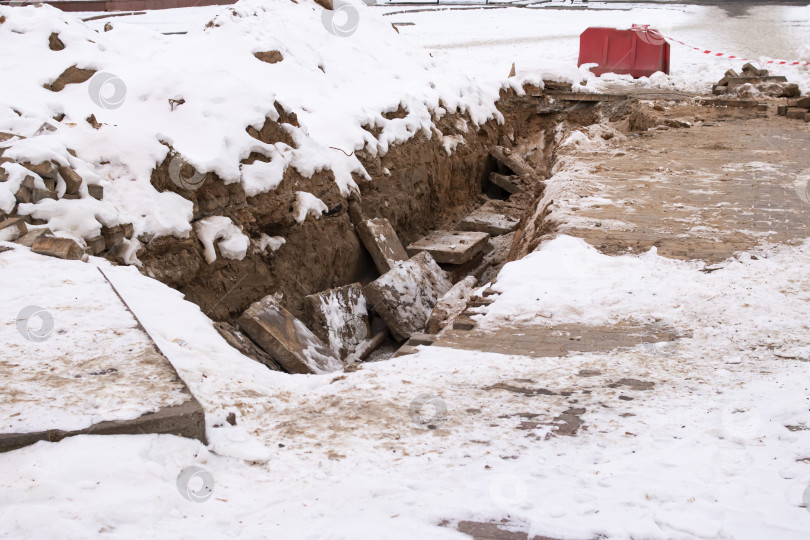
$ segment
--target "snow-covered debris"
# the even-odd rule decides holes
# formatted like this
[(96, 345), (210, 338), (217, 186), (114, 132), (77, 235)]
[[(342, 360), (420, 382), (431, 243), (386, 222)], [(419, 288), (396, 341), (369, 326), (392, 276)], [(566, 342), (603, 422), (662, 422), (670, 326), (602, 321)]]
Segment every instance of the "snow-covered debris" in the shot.
[[(132, 223), (136, 234), (189, 236), (193, 204), (175, 192), (158, 192), (150, 181), (152, 171), (173, 151), (199, 173), (214, 173), (225, 183), (241, 182), (248, 197), (276, 189), (290, 167), (305, 177), (330, 169), (342, 194), (356, 189), (355, 180), (370, 178), (353, 152), (362, 149), (376, 156), (420, 133), (433, 138), (434, 122), (448, 112), (467, 113), (475, 124), (502, 117), (495, 107), (499, 88), (482, 89), (463, 73), (440, 69), (423, 49), (399, 35), (381, 15), (360, 2), (350, 3), (360, 19), (355, 33), (339, 37), (322, 22), (323, 8), (313, 1), (247, 0), (219, 9), (208, 24), (195, 24), (186, 34), (170, 36), (121, 20), (108, 32), (49, 6), (0, 7), (0, 49), (26, 53), (0, 55), (0, 69), (6, 82), (0, 85), (0, 131), (14, 135), (0, 144), (4, 157), (36, 163), (46, 160), (76, 169), (86, 183), (104, 185), (104, 200), (96, 201), (83, 188), (78, 201), (44, 201), (20, 208), (20, 212), (48, 221), (52, 230), (81, 240), (98, 233), (99, 226)], [(20, 172), (9, 171), (12, 183), (0, 189), (0, 208), (10, 213)], [(268, 122), (275, 126), (272, 138), (259, 135)], [(407, 114), (390, 118), (384, 114), (401, 108)], [(50, 48), (54, 34), (65, 48)]]

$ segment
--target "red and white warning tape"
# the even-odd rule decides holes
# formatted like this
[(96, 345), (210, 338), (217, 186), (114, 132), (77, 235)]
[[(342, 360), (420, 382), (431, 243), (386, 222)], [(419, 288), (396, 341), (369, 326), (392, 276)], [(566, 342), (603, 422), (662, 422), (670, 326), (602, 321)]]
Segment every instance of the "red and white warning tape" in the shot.
[[(692, 49), (699, 52), (717, 57), (722, 57), (744, 61), (759, 61), (719, 52), (716, 52), (692, 46), (674, 38), (666, 36), (666, 39)], [(799, 66), (810, 66), (810, 62), (804, 61), (769, 60), (763, 62), (769, 64)]]
[[(631, 30), (636, 33), (643, 42), (653, 45), (661, 45), (664, 41), (669, 40), (704, 54), (712, 55), (716, 57), (722, 57), (744, 61), (759, 61), (719, 52), (699, 48), (685, 43), (679, 40), (662, 34), (657, 30), (649, 28), (649, 25), (637, 24), (633, 24)], [(810, 62), (806, 61), (767, 60), (763, 62), (767, 64), (799, 66), (810, 66)]]

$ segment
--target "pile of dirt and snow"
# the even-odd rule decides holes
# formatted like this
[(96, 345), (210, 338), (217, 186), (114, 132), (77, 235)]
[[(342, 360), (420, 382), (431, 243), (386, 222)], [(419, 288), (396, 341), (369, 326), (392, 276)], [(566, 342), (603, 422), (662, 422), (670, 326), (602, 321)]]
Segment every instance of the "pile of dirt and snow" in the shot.
[[(352, 4), (361, 21), (350, 36), (337, 36), (322, 23), (323, 8), (312, 1), (246, 0), (221, 10), (213, 20), (180, 36), (167, 36), (131, 25), (114, 25), (110, 31), (95, 31), (82, 21), (49, 6), (0, 7), (0, 43), (4, 50), (23, 52), (1, 56), (0, 65), (6, 82), (0, 86), (0, 131), (12, 135), (0, 144), (2, 155), (16, 163), (49, 161), (74, 168), (86, 183), (104, 186), (104, 200), (91, 199), (82, 189), (79, 200), (52, 199), (19, 205), (15, 212), (46, 222), (55, 233), (74, 237), (81, 244), (100, 233), (101, 227), (132, 222), (134, 233), (128, 262), (135, 262), (141, 236), (189, 236), (196, 209), (188, 195), (200, 186), (187, 181), (214, 178), (226, 184), (240, 183), (248, 197), (275, 189), (290, 168), (305, 178), (326, 170), (343, 196), (358, 189), (356, 182), (372, 178), (353, 152), (361, 150), (372, 158), (417, 135), (442, 137), (434, 125), (445, 113), (461, 113), (477, 124), (503, 119), (495, 106), (499, 89), (487, 92), (464, 75), (439, 69), (424, 51), (407, 43), (387, 22), (360, 3)], [(0, 210), (11, 215), (18, 181), (13, 162), (2, 165), (13, 181), (0, 186)], [(152, 181), (153, 169), (167, 161), (176, 193), (156, 189)], [(323, 205), (308, 200), (305, 213), (297, 212), (296, 220), (323, 211)]]

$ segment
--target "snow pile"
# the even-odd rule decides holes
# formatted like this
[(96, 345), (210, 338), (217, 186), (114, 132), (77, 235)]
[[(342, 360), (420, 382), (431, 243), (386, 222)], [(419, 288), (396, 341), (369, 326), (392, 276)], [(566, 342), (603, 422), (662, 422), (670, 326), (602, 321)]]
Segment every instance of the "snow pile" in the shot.
[(581, 239), (560, 235), (523, 259), (506, 264), (492, 288), (500, 293), (485, 315), (476, 316), (483, 327), (523, 324), (549, 325), (571, 323), (597, 326), (625, 322), (672, 325), (681, 333), (699, 335), (730, 351), (757, 348), (798, 351), (802, 358), (810, 360), (810, 343), (807, 339), (807, 307), (810, 294), (806, 286), (806, 269), (793, 263), (810, 257), (810, 240), (799, 247), (783, 247), (759, 250), (757, 257), (745, 252), (725, 262), (721, 270), (702, 272), (705, 262), (679, 261), (658, 256), (654, 249), (642, 255), (606, 256)]
[[(19, 135), (0, 144), (4, 156), (19, 162), (49, 160), (76, 168), (88, 183), (100, 183), (105, 189), (102, 202), (89, 197), (84, 187), (78, 200), (44, 201), (18, 210), (48, 221), (53, 230), (81, 239), (98, 234), (99, 226), (132, 223), (136, 234), (187, 236), (191, 229), (192, 203), (172, 192), (158, 193), (150, 183), (151, 171), (167, 157), (171, 149), (199, 173), (214, 172), (226, 183), (241, 182), (250, 197), (276, 188), (289, 166), (305, 177), (330, 169), (343, 195), (356, 188), (355, 180), (371, 179), (352, 152), (363, 148), (374, 156), (420, 133), (429, 138), (436, 136), (434, 122), (448, 112), (466, 112), (476, 124), (501, 117), (494, 104), (500, 87), (483, 90), (462, 72), (440, 69), (422, 49), (397, 34), (390, 23), (358, 1), (350, 5), (360, 19), (354, 34), (340, 36), (324, 22), (324, 10), (313, 1), (247, 0), (222, 8), (208, 25), (196, 23), (186, 34), (167, 36), (145, 27), (115, 20), (110, 32), (48, 6), (0, 7), (0, 49), (25, 53), (0, 55), (4, 83), (0, 84), (0, 131)], [(89, 80), (54, 91), (46, 88), (70, 67), (96, 71)], [(265, 143), (251, 136), (245, 128), (260, 129), (267, 119), (279, 123), (288, 142)], [(0, 189), (0, 208), (8, 212), (22, 171), (5, 163), (12, 182)], [(242, 164), (254, 152), (268, 160)], [(63, 49), (48, 47), (53, 35), (64, 45)], [(407, 114), (389, 119), (383, 114), (401, 109)], [(261, 61), (254, 53), (272, 53), (272, 60)], [(376, 128), (377, 136), (362, 127)]]
[(210, 264), (216, 260), (216, 251), (213, 244), (219, 239), (218, 247), (223, 257), (235, 260), (242, 260), (245, 256), (251, 240), (245, 235), (241, 231), (237, 226), (233, 224), (230, 218), (222, 216), (212, 216), (195, 222), (194, 228), (200, 241), (204, 247), (204, 254), (206, 261)]

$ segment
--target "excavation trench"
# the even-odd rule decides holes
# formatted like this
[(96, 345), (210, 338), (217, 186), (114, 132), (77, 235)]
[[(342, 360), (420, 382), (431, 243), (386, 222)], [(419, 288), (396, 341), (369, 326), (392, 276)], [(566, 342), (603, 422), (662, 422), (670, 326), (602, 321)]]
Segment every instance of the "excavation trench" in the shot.
[[(361, 193), (342, 196), (330, 171), (319, 172), (307, 179), (290, 167), (277, 189), (248, 199), (240, 183), (227, 185), (210, 172), (198, 189), (183, 189), (170, 179), (169, 168), (173, 153), (153, 172), (152, 183), (159, 191), (173, 191), (194, 202), (194, 221), (211, 216), (226, 216), (253, 240), (265, 236), (284, 239), (284, 245), (273, 251), (251, 247), (243, 260), (233, 260), (218, 256), (210, 265), (206, 262), (201, 242), (194, 233), (184, 240), (171, 237), (141, 238), (144, 247), (138, 254), (143, 272), (182, 292), (218, 325), (225, 337), (247, 354), (265, 362), (270, 368), (281, 367), (238, 331), (238, 318), (253, 303), (274, 294), (279, 304), (322, 337), (324, 330), (307, 307), (306, 296), (355, 283), (365, 286), (382, 274), (357, 234), (357, 219), (386, 218), (404, 247), (435, 230), (457, 230), (462, 219), (484, 205), (519, 223), (514, 231), (491, 236), (482, 252), (466, 264), (442, 265), (454, 283), (471, 275), (479, 285), (493, 279), (503, 264), (532, 250), (542, 235), (535, 218), (529, 239), (522, 228), (542, 195), (543, 183), (554, 161), (558, 132), (592, 124), (607, 115), (627, 114), (627, 104), (574, 103), (551, 99), (534, 87), (524, 97), (503, 90), (498, 106), (506, 121), (500, 125), (494, 120), (475, 128), (468, 116), (450, 113), (435, 122), (441, 136), (426, 137), (421, 134), (379, 156), (356, 152), (372, 180), (355, 179)], [(252, 136), (266, 143), (284, 142), (293, 145), (284, 125), (298, 126), (296, 117), (277, 106), (278, 121), (267, 120), (261, 130), (247, 129)], [(317, 219), (310, 217), (300, 224), (293, 219), (292, 206), (299, 191), (310, 192), (325, 202), (329, 210)], [(497, 151), (516, 156), (535, 171), (530, 179), (509, 167)], [(521, 180), (520, 190), (506, 191), (502, 179)], [(386, 327), (371, 312), (371, 334)], [(449, 135), (458, 143), (450, 154), (443, 143)], [(266, 159), (255, 153), (244, 162)], [(388, 351), (392, 351), (397, 340), (389, 340)]]

